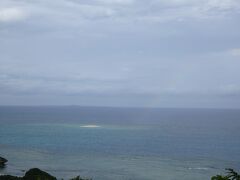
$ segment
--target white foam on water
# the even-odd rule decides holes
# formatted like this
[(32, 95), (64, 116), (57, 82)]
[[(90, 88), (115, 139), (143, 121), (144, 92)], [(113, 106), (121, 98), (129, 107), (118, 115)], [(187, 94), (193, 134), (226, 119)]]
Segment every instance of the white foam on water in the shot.
[(190, 167), (187, 169), (192, 170), (208, 170), (209, 168), (204, 167), (200, 167), (192, 168)]
[(100, 128), (102, 126), (96, 125), (82, 125), (79, 127), (84, 128)]

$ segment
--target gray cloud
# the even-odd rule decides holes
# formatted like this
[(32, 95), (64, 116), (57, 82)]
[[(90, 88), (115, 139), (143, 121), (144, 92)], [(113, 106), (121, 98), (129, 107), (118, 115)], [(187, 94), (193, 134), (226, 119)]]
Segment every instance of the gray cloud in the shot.
[(239, 71), (240, 25), (238, 21), (240, 14), (240, 2), (236, 0), (172, 0), (168, 1), (162, 0), (139, 1), (133, 0), (103, 0), (79, 1), (75, 0), (41, 1), (24, 1), (2, 0), (0, 4), (0, 84), (1, 104), (69, 104), (92, 105), (132, 106), (203, 107), (240, 107), (240, 75)]
[[(240, 9), (240, 3), (236, 0), (200, 0), (196, 1), (184, 0), (180, 1), (176, 0), (163, 1), (155, 0), (146, 1), (122, 0), (103, 0), (81, 1), (68, 0), (50, 1), (22, 1), (18, 2), (11, 0), (3, 0), (1, 3), (3, 12), (10, 10), (9, 15), (14, 14), (13, 16), (18, 16), (22, 13), (26, 13), (31, 14), (33, 18), (38, 18), (39, 21), (43, 20), (47, 21), (51, 21), (55, 23), (60, 23), (76, 25), (82, 25), (85, 21), (100, 20), (104, 19), (113, 20), (119, 22), (131, 22), (138, 21), (157, 22), (178, 21), (182, 21), (188, 19), (195, 19), (218, 18), (233, 14), (238, 13)], [(18, 12), (20, 8), (22, 8), (21, 12)], [(4, 12), (2, 16), (9, 12)]]

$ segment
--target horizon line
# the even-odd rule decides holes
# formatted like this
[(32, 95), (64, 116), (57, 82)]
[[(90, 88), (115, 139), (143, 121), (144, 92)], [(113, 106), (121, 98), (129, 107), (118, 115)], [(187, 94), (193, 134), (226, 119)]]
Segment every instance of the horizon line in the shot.
[(108, 106), (90, 105), (46, 105), (48, 104), (40, 105), (1, 105), (0, 103), (0, 107), (73, 107), (90, 108), (124, 108), (122, 109), (126, 108), (141, 109), (211, 109), (228, 110), (240, 110), (240, 108), (238, 107), (160, 107), (142, 106)]

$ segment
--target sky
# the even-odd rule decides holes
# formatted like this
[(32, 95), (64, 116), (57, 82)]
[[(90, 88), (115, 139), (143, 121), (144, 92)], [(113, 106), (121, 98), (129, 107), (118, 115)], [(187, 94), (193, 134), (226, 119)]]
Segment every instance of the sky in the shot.
[(215, 108), (240, 108), (240, 0), (234, 0), (49, 0), (0, 0), (0, 105), (67, 105), (98, 106), (177, 107), (184, 108), (188, 107)]

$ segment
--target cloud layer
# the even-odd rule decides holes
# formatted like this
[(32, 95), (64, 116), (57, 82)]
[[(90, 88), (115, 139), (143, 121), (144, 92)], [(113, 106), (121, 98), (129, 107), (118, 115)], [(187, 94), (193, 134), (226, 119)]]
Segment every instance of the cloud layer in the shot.
[(0, 5), (0, 94), (1, 104), (68, 104), (91, 105), (175, 107), (240, 107), (240, 75), (239, 71), (240, 25), (239, 21), (240, 13), (240, 2), (236, 0), (142, 0), (93, 0), (89, 1), (65, 0), (35, 0), (27, 1), (1, 0)]

